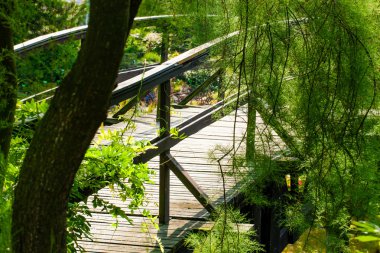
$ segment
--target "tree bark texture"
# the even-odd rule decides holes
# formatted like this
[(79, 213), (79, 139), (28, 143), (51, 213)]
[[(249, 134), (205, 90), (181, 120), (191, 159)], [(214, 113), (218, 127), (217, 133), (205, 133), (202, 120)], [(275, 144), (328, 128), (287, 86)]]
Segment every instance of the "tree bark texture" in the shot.
[(10, 146), (11, 136), (14, 120), (14, 115), (17, 98), (17, 83), (15, 65), (13, 45), (13, 39), (11, 25), (11, 15), (13, 12), (13, 1), (5, 1), (0, 3), (0, 195), (3, 188), (4, 178), (6, 171), (7, 158), (8, 156)]
[(61, 86), (57, 91), (48, 111), (40, 123), (28, 150), (20, 173), (19, 182), (16, 188), (13, 209), (12, 231), (13, 243), (13, 251), (19, 253), (66, 252), (66, 213), (69, 195), (74, 178), (86, 151), (100, 124), (105, 118), (126, 39), (140, 4), (141, 0), (92, 0), (90, 8), (90, 22), (85, 42), (71, 71), (65, 78)]

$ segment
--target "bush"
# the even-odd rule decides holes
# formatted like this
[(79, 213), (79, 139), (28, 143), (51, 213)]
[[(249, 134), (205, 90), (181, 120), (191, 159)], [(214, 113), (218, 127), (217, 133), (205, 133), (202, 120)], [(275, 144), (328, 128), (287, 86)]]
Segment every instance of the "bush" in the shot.
[(144, 55), (143, 59), (144, 58), (148, 64), (151, 63), (159, 63), (161, 59), (160, 55), (156, 54), (158, 53), (152, 52), (148, 52)]

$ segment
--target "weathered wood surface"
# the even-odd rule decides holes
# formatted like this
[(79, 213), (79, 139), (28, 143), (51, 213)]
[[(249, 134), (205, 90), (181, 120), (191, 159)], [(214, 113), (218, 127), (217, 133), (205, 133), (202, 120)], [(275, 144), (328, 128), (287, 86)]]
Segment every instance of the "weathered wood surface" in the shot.
[[(152, 179), (154, 183), (146, 185), (146, 201), (144, 207), (133, 214), (127, 209), (129, 201), (123, 202), (116, 198), (116, 194), (106, 187), (98, 193), (104, 199), (123, 208), (130, 216), (134, 222), (133, 225), (119, 219), (119, 226), (116, 230), (111, 224), (116, 222), (110, 215), (99, 209), (92, 209), (93, 215), (89, 218), (92, 227), (91, 231), (94, 237), (92, 242), (82, 241), (81, 245), (89, 252), (160, 252), (158, 238), (162, 242), (165, 252), (170, 252), (180, 244), (187, 233), (208, 223), (209, 213), (186, 188), (174, 174), (170, 172), (170, 215), (171, 219), (168, 225), (161, 225), (159, 232), (140, 214), (144, 208), (150, 211), (154, 215), (158, 215), (159, 185), (158, 173), (159, 169), (159, 160), (157, 156), (148, 162), (149, 167), (157, 173)], [(231, 200), (236, 194), (240, 179), (232, 176), (222, 175), (220, 171), (227, 172), (233, 169), (229, 155), (220, 161), (221, 166), (215, 161), (224, 155), (225, 150), (231, 149), (233, 145), (233, 139), (235, 139), (235, 145), (239, 152), (243, 151), (246, 126), (246, 108), (242, 107), (237, 112), (236, 116), (232, 113), (182, 141), (171, 150), (171, 154), (208, 196), (214, 205), (223, 204), (225, 191), (227, 201)], [(155, 114), (137, 116), (135, 120), (136, 126), (133, 136), (138, 139), (153, 139), (157, 133)], [(174, 127), (190, 117), (195, 115), (205, 108), (191, 108), (175, 109), (172, 113), (171, 122)], [(257, 121), (257, 131), (269, 131), (258, 116)], [(122, 122), (105, 128), (112, 130), (124, 128), (126, 123)], [(146, 231), (141, 230), (147, 225)], [(210, 159), (212, 153), (215, 159)], [(274, 141), (278, 138), (274, 136)]]

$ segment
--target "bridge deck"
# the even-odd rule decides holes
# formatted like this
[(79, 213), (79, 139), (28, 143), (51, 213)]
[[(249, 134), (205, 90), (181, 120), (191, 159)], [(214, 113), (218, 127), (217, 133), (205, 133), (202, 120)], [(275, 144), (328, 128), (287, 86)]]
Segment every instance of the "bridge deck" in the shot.
[[(145, 218), (138, 212), (129, 216), (133, 221), (132, 225), (120, 219), (117, 228), (111, 225), (116, 222), (110, 215), (97, 209), (92, 211), (92, 216), (90, 219), (93, 242), (81, 241), (81, 245), (89, 252), (160, 252), (159, 239), (162, 243), (165, 252), (169, 252), (179, 246), (188, 232), (206, 225), (210, 226), (210, 223), (206, 221), (209, 215), (207, 211), (175, 176), (171, 172), (170, 185), (170, 213), (171, 219), (169, 225), (162, 225), (158, 230)], [(218, 145), (224, 147), (231, 147), (235, 135), (235, 143), (239, 145), (244, 135), (246, 128), (246, 108), (239, 109), (236, 119), (232, 113), (184, 140), (171, 149), (171, 153), (190, 175), (207, 194), (215, 204), (221, 204), (224, 200), (223, 193), (225, 188), (227, 199), (231, 199), (235, 194), (239, 179), (225, 175), (225, 185), (223, 182), (220, 168), (225, 172), (232, 169), (229, 155), (221, 161), (222, 167), (218, 166), (217, 162), (210, 159), (210, 154)], [(159, 191), (158, 178), (158, 158), (156, 157), (149, 162), (149, 167), (157, 172), (153, 178), (154, 184), (146, 185), (147, 201), (145, 208), (149, 210), (154, 215), (158, 215), (158, 195)], [(150, 139), (156, 136), (155, 122), (154, 114), (141, 116), (136, 119), (137, 131), (133, 134), (138, 138)], [(172, 117), (172, 127), (184, 120), (200, 112), (202, 108), (188, 108), (184, 109), (176, 109)], [(118, 199), (113, 197), (113, 193), (108, 188), (104, 188), (99, 193), (101, 197), (121, 207), (129, 213), (127, 207), (129, 202), (122, 202)], [(108, 127), (114, 129), (123, 128), (126, 123), (119, 123)], [(217, 151), (213, 153), (217, 157), (222, 156), (223, 152)], [(262, 123), (258, 116), (257, 123)]]

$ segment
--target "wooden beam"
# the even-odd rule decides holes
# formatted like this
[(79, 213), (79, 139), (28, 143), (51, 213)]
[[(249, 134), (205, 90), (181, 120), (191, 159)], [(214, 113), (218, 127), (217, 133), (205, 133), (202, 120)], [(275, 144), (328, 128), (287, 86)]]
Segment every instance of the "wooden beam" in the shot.
[[(116, 80), (116, 84), (122, 82), (123, 82), (138, 75), (142, 74), (146, 71), (148, 71), (158, 66), (158, 64), (152, 64), (154, 65), (149, 65), (144, 67), (134, 68), (129, 69), (125, 70), (119, 72)], [(60, 86), (58, 86), (32, 95), (19, 101), (24, 102), (31, 100), (31, 99), (35, 99), (39, 100), (37, 98), (43, 95), (54, 94), (56, 89)]]
[(118, 74), (118, 76), (116, 80), (116, 83), (120, 83), (130, 79), (134, 77), (152, 69), (158, 66), (160, 64), (154, 64), (150, 65), (136, 68), (133, 68), (121, 71)]
[(124, 114), (130, 110), (130, 109), (134, 107), (139, 100), (139, 96), (138, 95), (134, 97), (128, 101), (128, 103), (113, 115), (112, 118), (117, 119), (119, 118), (119, 116)]
[(160, 84), (189, 70), (192, 69), (201, 64), (208, 54), (208, 51), (206, 51), (201, 54), (195, 56), (190, 60), (182, 64), (172, 63), (168, 61), (150, 70), (145, 72), (144, 75), (140, 75), (125, 81), (126, 82), (119, 83), (117, 87), (113, 92), (110, 103), (111, 106), (134, 96), (139, 92), (144, 92), (148, 90), (151, 90)]
[(169, 153), (165, 153), (167, 165), (170, 169), (184, 185), (193, 195), (206, 209), (207, 211), (211, 213), (216, 210), (216, 209), (215, 205), (211, 202), (209, 197), (207, 195), (201, 188), (192, 178), (188, 173), (173, 156)]
[(221, 75), (222, 73), (222, 69), (219, 69), (203, 83), (200, 85), (195, 89), (187, 96), (181, 101), (177, 104), (180, 105), (185, 105), (189, 102), (203, 90), (204, 88), (208, 86), (217, 79), (217, 77)]
[[(170, 79), (168, 79), (163, 82), (158, 90), (158, 103), (156, 115), (156, 119), (157, 123), (160, 123), (159, 129), (162, 127), (160, 122), (161, 116), (161, 111), (164, 111), (168, 109), (166, 108), (161, 108), (161, 104), (164, 103), (168, 106), (170, 106), (170, 96), (171, 90), (170, 83)], [(160, 64), (162, 64), (167, 61), (168, 61), (169, 53), (169, 32), (167, 28), (167, 26), (163, 26), (161, 47), (160, 58)], [(162, 97), (166, 94), (169, 100), (167, 102), (165, 97)], [(169, 90), (167, 95), (165, 90), (165, 89)], [(162, 136), (160, 133), (159, 137), (161, 138)], [(164, 88), (164, 84), (166, 85)], [(169, 118), (170, 120), (170, 116), (169, 114)], [(169, 131), (169, 129), (166, 130)]]
[[(235, 108), (237, 100), (237, 97), (222, 106), (212, 107), (204, 114), (200, 118), (198, 114), (186, 121), (178, 127), (178, 136), (182, 136), (183, 135), (187, 137), (192, 135), (196, 133), (205, 127), (216, 121), (225, 115), (231, 113)], [(164, 138), (159, 140), (154, 143), (157, 149), (149, 149), (144, 153), (134, 158), (134, 163), (144, 163), (148, 161), (154, 157), (160, 154), (162, 151), (167, 150), (174, 146), (183, 140), (182, 138), (178, 138), (177, 136), (168, 136)], [(245, 100), (247, 93), (241, 95), (239, 101), (240, 101), (239, 106), (247, 102)]]

